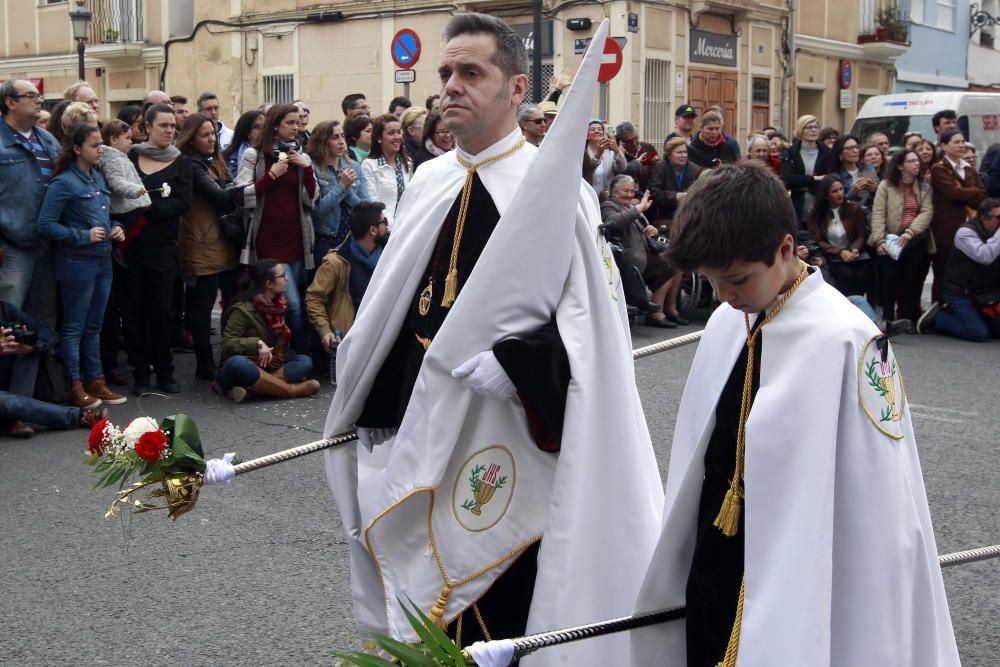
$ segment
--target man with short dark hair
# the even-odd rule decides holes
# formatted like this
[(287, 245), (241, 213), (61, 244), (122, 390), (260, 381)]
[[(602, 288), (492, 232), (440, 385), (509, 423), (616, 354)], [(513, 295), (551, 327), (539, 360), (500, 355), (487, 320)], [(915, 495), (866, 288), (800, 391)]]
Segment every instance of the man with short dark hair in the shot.
[[(384, 632), (409, 641), (417, 639), (399, 604), (407, 598), (467, 644), (483, 636), (507, 637), (629, 612), (659, 521), (654, 509), (661, 487), (636, 392), (621, 290), (609, 247), (597, 234), (600, 220), (596, 199), (577, 169), (567, 169), (566, 156), (578, 153), (597, 87), (601, 50), (590, 49), (560, 107), (561, 121), (538, 148), (527, 144), (515, 117), (528, 89), (528, 61), (522, 37), (496, 17), (469, 13), (450, 17), (437, 71), (442, 85), (442, 119), (457, 139), (456, 150), (422, 164), (402, 196), (389, 241), (350, 333), (338, 349), (338, 385), (324, 431), (329, 435), (356, 427), (362, 447), (330, 451), (327, 471), (350, 541), (356, 617), (362, 633)], [(593, 640), (585, 647), (546, 648), (550, 664), (611, 664), (627, 650), (626, 636)], [(608, 27), (603, 22), (593, 39), (602, 44)], [(604, 492), (595, 495), (587, 480), (599, 480)], [(391, 457), (371, 449), (391, 447)]]
[(674, 118), (675, 126), (675, 130), (665, 137), (664, 143), (675, 137), (681, 136), (690, 143), (695, 133), (695, 120), (698, 115), (693, 106), (689, 104), (683, 104), (676, 109)]
[[(331, 370), (333, 367), (338, 340), (336, 332), (343, 336), (347, 334), (354, 322), (355, 315), (367, 289), (376, 266), (389, 237), (388, 224), (384, 214), (385, 204), (379, 201), (365, 200), (355, 205), (350, 214), (351, 235), (338, 247), (327, 252), (306, 292), (305, 305), (310, 322), (319, 335), (325, 351), (331, 355)], [(330, 381), (336, 385), (335, 375)]]
[(233, 131), (226, 127), (220, 117), (221, 106), (218, 96), (212, 92), (203, 92), (199, 97), (197, 101), (198, 112), (210, 120), (216, 125), (218, 137), (218, 148), (220, 152), (224, 151), (232, 141), (233, 135)]
[(411, 102), (408, 97), (398, 96), (392, 99), (389, 104), (388, 113), (394, 116), (398, 119), (402, 118), (403, 113), (412, 106)]
[(367, 102), (365, 94), (359, 93), (353, 93), (344, 97), (341, 104), (343, 113), (346, 117), (351, 110), (363, 110), (367, 115), (370, 110), (370, 107)]
[(977, 342), (986, 341), (989, 337), (1000, 338), (1000, 234), (996, 233), (1000, 225), (1000, 199), (988, 198), (977, 207), (977, 216), (957, 230), (944, 273), (942, 293), (944, 304), (935, 304), (918, 320), (918, 332), (923, 333), (933, 331)]
[(170, 97), (170, 102), (174, 109), (175, 116), (177, 120), (178, 135), (190, 113), (188, 106), (188, 100), (185, 96), (179, 95), (174, 95)]
[(536, 105), (527, 105), (520, 108), (517, 115), (517, 121), (527, 141), (533, 145), (538, 146), (544, 138), (548, 125), (548, 121), (542, 110)]
[(932, 117), (932, 126), (937, 137), (937, 144), (940, 148), (942, 135), (949, 130), (957, 129), (958, 124), (956, 112), (950, 108), (936, 112)]
[(43, 97), (29, 80), (9, 79), (0, 88), (0, 109), (3, 119), (0, 123), (0, 166), (0, 217), (0, 243), (5, 251), (5, 260), (0, 270), (0, 299), (28, 312), (46, 322), (54, 324), (56, 319), (56, 286), (53, 259), (48, 243), (38, 235), (36, 223), (47, 185), (60, 150), (59, 144), (49, 132), (36, 126), (40, 114)]
[(823, 144), (829, 149), (830, 149), (839, 137), (840, 133), (836, 128), (830, 127), (825, 127), (820, 130), (818, 141)]
[(432, 94), (426, 99), (425, 103), (425, 107), (429, 113), (440, 113), (440, 94)]

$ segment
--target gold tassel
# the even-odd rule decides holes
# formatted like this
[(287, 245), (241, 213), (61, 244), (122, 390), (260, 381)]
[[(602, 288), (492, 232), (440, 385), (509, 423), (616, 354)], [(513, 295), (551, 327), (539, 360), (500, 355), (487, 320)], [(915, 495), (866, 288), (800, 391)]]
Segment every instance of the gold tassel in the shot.
[(724, 501), (718, 515), (713, 523), (714, 526), (720, 529), (723, 534), (728, 537), (732, 537), (737, 533), (741, 511), (742, 494), (735, 483), (731, 483), (730, 487), (725, 496)]
[(441, 306), (445, 308), (451, 307), (457, 298), (457, 287), (458, 277), (457, 268), (452, 268), (447, 274)]
[(444, 619), (445, 609), (450, 592), (450, 586), (446, 585), (443, 588), (436, 603), (430, 611), (429, 617), (435, 625), (446, 632), (448, 624)]

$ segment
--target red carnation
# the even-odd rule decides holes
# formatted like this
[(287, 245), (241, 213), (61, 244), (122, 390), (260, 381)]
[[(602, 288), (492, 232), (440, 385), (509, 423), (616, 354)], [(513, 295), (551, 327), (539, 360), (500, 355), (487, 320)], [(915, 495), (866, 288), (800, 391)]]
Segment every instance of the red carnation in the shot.
[(101, 419), (93, 425), (89, 436), (88, 445), (89, 450), (92, 454), (99, 455), (103, 454), (104, 450), (108, 443), (105, 432), (105, 428), (109, 425), (108, 419)]
[(144, 433), (139, 439), (135, 447), (136, 454), (147, 461), (156, 461), (160, 459), (162, 453), (165, 449), (167, 440), (163, 430), (157, 430)]

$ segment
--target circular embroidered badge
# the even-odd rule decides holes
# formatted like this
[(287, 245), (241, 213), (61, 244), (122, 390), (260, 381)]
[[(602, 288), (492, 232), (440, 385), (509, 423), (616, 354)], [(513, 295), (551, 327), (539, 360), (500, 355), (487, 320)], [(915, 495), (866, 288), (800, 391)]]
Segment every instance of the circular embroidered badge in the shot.
[(470, 532), (482, 532), (495, 526), (505, 515), (512, 499), (516, 478), (514, 458), (510, 451), (502, 445), (494, 445), (475, 453), (467, 459), (459, 470), (453, 486), (453, 512), (460, 525)]
[(859, 397), (862, 408), (879, 431), (892, 438), (903, 439), (902, 419), (906, 401), (904, 383), (890, 344), (885, 336), (874, 336), (865, 344), (858, 367)]

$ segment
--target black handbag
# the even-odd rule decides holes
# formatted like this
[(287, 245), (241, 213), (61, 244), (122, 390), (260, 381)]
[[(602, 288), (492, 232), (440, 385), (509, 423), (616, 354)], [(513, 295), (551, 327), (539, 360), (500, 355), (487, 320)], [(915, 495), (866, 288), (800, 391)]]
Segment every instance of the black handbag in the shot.
[(667, 249), (667, 243), (663, 241), (663, 237), (645, 237), (648, 252), (655, 255), (659, 255)]
[(238, 248), (243, 246), (246, 236), (246, 230), (242, 209), (237, 209), (228, 213), (224, 214), (220, 217), (220, 225), (223, 238)]

